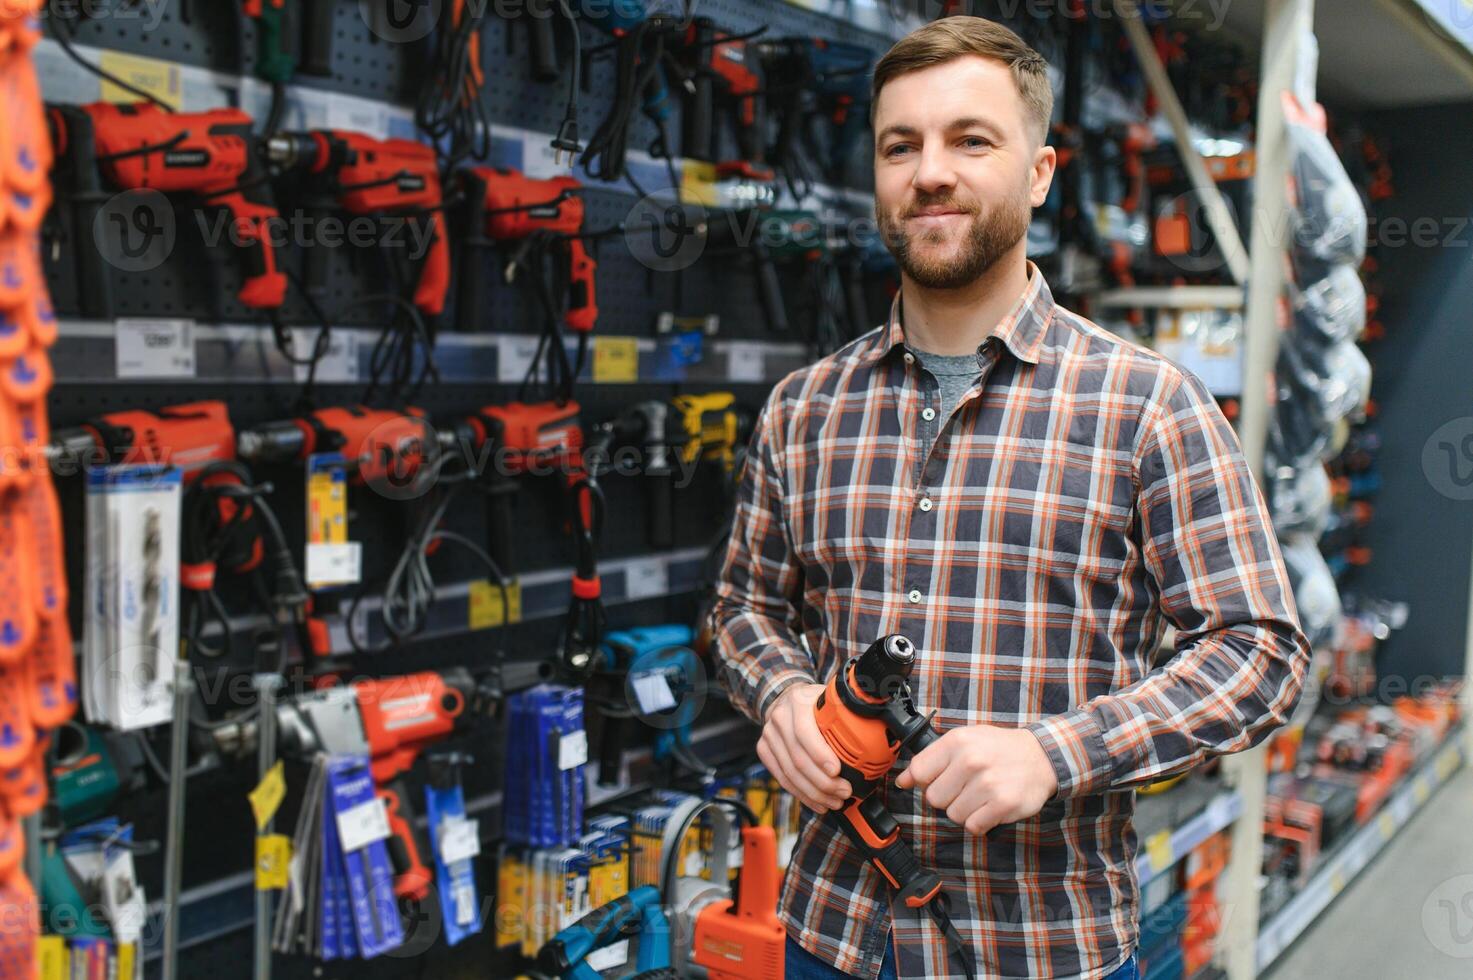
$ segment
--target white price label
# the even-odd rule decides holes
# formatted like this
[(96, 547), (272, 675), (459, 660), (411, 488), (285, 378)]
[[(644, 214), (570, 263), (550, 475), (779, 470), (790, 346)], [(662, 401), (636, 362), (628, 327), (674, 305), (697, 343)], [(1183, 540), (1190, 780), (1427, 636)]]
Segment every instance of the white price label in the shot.
[(479, 824), (477, 820), (469, 820), (462, 817), (447, 817), (442, 821), (440, 829), (439, 854), (442, 863), (448, 866), (460, 861), (472, 858), (480, 854)]
[(351, 541), (339, 543), (311, 543), (306, 546), (305, 577), (307, 583), (313, 587), (328, 585), (353, 584), (361, 580), (362, 542)]
[(388, 139), (389, 121), (385, 105), (368, 100), (334, 93), (327, 96), (327, 120), (329, 129), (353, 130), (367, 133), (379, 139)]
[(467, 885), (457, 887), (453, 890), (456, 925), (466, 926), (474, 922), (476, 910), (475, 893), (473, 888)]
[(666, 595), (669, 591), (668, 564), (660, 558), (634, 560), (627, 566), (626, 577), (626, 600), (635, 600)]
[(677, 703), (665, 673), (660, 671), (653, 671), (631, 676), (630, 683), (642, 714), (649, 715), (675, 708)]
[(376, 798), (335, 815), (343, 853), (351, 853), (378, 841), (387, 839), (391, 834), (384, 802), (381, 798)]
[(565, 771), (586, 763), (588, 756), (588, 747), (586, 730), (580, 730), (563, 734), (559, 739), (558, 752), (558, 766), (560, 770)]
[[(356, 383), (359, 379), (359, 347), (357, 334), (342, 330), (329, 332), (326, 347), (317, 361), (314, 379), (317, 383)], [(292, 330), (292, 352), (295, 359), (305, 361), (313, 357), (321, 328), (297, 327)], [(305, 383), (312, 368), (308, 363), (293, 364), (295, 381)]]
[(185, 319), (164, 320), (142, 319), (118, 319), (116, 323), (115, 347), (116, 359), (116, 374), (119, 379), (164, 378), (194, 378), (196, 371), (196, 357), (194, 321)]
[(601, 948), (589, 952), (585, 957), (584, 963), (594, 971), (601, 973), (605, 971), (625, 965), (628, 961), (630, 944), (629, 939), (624, 939)]
[(498, 380), (505, 383), (520, 382), (529, 369), (537, 352), (539, 337), (512, 336), (500, 343), (498, 349)]
[(729, 380), (733, 382), (762, 382), (765, 378), (765, 355), (762, 349), (754, 344), (734, 344), (728, 351), (728, 368)]

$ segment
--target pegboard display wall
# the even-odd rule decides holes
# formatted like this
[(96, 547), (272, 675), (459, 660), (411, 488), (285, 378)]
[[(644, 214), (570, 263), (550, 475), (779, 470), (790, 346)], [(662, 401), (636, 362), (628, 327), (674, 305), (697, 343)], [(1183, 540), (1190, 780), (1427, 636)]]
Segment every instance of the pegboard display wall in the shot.
[[(637, 336), (650, 336), (659, 313), (719, 313), (723, 337), (773, 339), (760, 304), (751, 261), (713, 253), (679, 275), (653, 274), (632, 256), (620, 230), (637, 198), (626, 184), (623, 191), (601, 190), (585, 174), (586, 230), (614, 232), (589, 244), (597, 263), (601, 331)], [(139, 273), (107, 272), (116, 317), (188, 317), (204, 321), (259, 322), (262, 316), (236, 302), (242, 272), (227, 248), (206, 248), (206, 231), (215, 217), (183, 207), (177, 211), (175, 248), (158, 268)], [(233, 5), (176, 0), (148, 9), (155, 22), (138, 17), (102, 16), (78, 24), (76, 43), (249, 77), (255, 68), (254, 24)], [(326, 0), (334, 22), (330, 75), (297, 74), (294, 86), (380, 100), (409, 111), (422, 86), (431, 39), (401, 43), (375, 35), (356, 0)], [(527, 152), (540, 152), (561, 121), (568, 89), (566, 76), (548, 84), (533, 80), (527, 27), (519, 20), (496, 16), (494, 3), (483, 27), (484, 97), (493, 124), (531, 132)], [(400, 274), (394, 250), (375, 247), (326, 249), (311, 245), (326, 268), (321, 305), (334, 324), (374, 324), (383, 312), (354, 299), (378, 291)], [(891, 42), (874, 33), (780, 1), (706, 0), (697, 11), (737, 34), (765, 27), (767, 37), (816, 36), (862, 43), (879, 57)], [(578, 99), (580, 134), (586, 143), (610, 110), (615, 87), (615, 63), (608, 50), (587, 56)], [(815, 293), (802, 262), (786, 262), (779, 271), (791, 323), (802, 325), (814, 320)], [(62, 249), (47, 249), (47, 275), (58, 311), (74, 315), (81, 309), (74, 268)], [(535, 302), (526, 289), (496, 287), (490, 323), (498, 330), (536, 322)], [(477, 264), (455, 268), (456, 276), (476, 276), (499, 285), (506, 252), (485, 248)], [(648, 149), (658, 136), (655, 126), (641, 113), (635, 113), (629, 139), (631, 154)], [(293, 287), (281, 312), (282, 322), (312, 326), (318, 321)], [(303, 280), (306, 249), (293, 242), (277, 254), (280, 265)], [(737, 155), (733, 130), (719, 110), (714, 125), (722, 159)], [(579, 29), (585, 53), (607, 45), (610, 35), (580, 20)], [(330, 213), (278, 193), (282, 215), (301, 213), (310, 219)], [(567, 23), (558, 17), (555, 27), (560, 63), (566, 71), (573, 57)], [(640, 187), (651, 192), (669, 187), (663, 166), (643, 167)], [(682, 123), (680, 94), (672, 92), (668, 131), (678, 153)], [(450, 306), (439, 320), (446, 329), (481, 329), (459, 318), (452, 291)], [(855, 190), (869, 187), (868, 170), (859, 158), (848, 170)], [(873, 295), (870, 320), (883, 315), (884, 296)], [(52, 238), (68, 234), (53, 221)], [(721, 297), (720, 309), (709, 309), (709, 298)], [(294, 113), (288, 110), (284, 126), (292, 127)]]

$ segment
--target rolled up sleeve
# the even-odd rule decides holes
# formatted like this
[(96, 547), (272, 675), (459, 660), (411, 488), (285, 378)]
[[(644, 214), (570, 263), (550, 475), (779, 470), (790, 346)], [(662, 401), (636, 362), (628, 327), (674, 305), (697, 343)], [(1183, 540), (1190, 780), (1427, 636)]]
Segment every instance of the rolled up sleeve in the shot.
[(1212, 396), (1195, 376), (1178, 370), (1168, 393), (1144, 422), (1135, 460), (1138, 476), (1137, 515), (1144, 568), (1155, 589), (1162, 615), (1177, 628), (1174, 656), (1129, 686), (1091, 700), (1070, 713), (1043, 719), (1029, 726), (1053, 763), (1061, 797), (1139, 786), (1183, 772), (1210, 757), (1249, 748), (1286, 721), (1297, 702), (1311, 655), (1264, 500), (1235, 435)]

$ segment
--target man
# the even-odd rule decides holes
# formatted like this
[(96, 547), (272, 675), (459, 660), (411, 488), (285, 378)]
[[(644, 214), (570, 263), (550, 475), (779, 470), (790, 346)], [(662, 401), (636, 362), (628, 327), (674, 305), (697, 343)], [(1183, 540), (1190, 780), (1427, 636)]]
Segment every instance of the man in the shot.
[[(876, 66), (874, 84), (876, 219), (904, 274), (888, 323), (777, 385), (757, 422), (711, 620), (731, 701), (763, 727), (757, 751), (766, 766), (807, 808), (782, 897), (790, 976), (960, 976), (962, 967), (924, 913), (892, 903), (878, 872), (862, 862), (831, 813), (850, 793), (813, 719), (819, 681), (880, 636), (900, 631), (918, 645), (914, 692), (943, 735), (881, 793), (922, 864), (944, 875), (955, 921), (983, 977), (1133, 977), (1139, 900), (1134, 868), (1133, 789), (1255, 743), (1286, 718), (1297, 699), (1309, 654), (1267, 512), (1231, 428), (1199, 379), (1056, 305), (1041, 274), (1024, 256), (1030, 210), (1044, 202), (1057, 160), (1045, 142), (1053, 104), (1045, 61), (1008, 29), (975, 17), (936, 20), (902, 40)], [(1177, 628), (1175, 652), (1162, 663), (1156, 653), (1167, 623)]]

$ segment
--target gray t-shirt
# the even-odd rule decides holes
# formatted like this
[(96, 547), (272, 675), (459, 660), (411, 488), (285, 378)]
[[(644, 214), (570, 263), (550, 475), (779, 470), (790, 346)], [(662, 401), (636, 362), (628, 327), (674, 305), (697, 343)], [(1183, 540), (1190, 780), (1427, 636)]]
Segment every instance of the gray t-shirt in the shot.
[(976, 354), (948, 356), (924, 351), (907, 345), (907, 349), (916, 357), (918, 363), (937, 378), (941, 400), (941, 407), (938, 418), (944, 422), (948, 418), (962, 394), (969, 388), (981, 372)]

